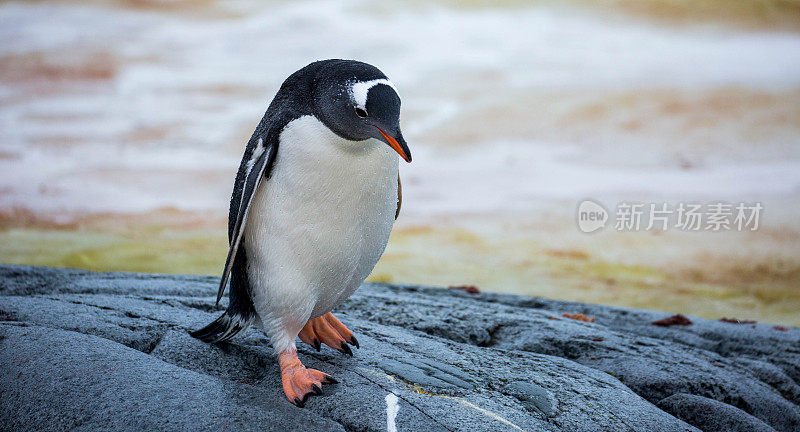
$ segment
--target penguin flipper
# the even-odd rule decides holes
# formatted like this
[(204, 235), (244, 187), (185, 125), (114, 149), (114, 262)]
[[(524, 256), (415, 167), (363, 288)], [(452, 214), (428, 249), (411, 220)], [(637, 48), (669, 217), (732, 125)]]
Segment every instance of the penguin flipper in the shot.
[(397, 205), (396, 209), (395, 220), (398, 218), (400, 212), (402, 201), (402, 187), (400, 177), (398, 173), (398, 180)]
[[(250, 206), (256, 190), (263, 178), (268, 179), (277, 154), (279, 135), (288, 120), (274, 121), (266, 132), (262, 134), (266, 120), (266, 115), (251, 139), (241, 165), (234, 190), (234, 197), (231, 202), (231, 208), (229, 216), (229, 234), (230, 246), (222, 276), (220, 281), (216, 303), (218, 305), (223, 295), (233, 267), (242, 239)], [(241, 193), (237, 201), (237, 192), (241, 188)]]

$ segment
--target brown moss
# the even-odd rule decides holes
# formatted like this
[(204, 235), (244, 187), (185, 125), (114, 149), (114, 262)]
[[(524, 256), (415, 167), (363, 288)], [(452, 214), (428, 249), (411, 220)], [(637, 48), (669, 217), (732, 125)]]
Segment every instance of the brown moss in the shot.
[(685, 316), (681, 314), (677, 314), (652, 322), (651, 324), (659, 326), (665, 326), (665, 327), (677, 325), (680, 326), (686, 326), (691, 325), (694, 323)]

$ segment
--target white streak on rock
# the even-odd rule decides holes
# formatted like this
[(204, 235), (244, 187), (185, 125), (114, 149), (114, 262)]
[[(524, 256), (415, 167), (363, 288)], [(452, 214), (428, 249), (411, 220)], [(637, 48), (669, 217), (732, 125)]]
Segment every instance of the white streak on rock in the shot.
[(491, 418), (507, 425), (521, 431), (525, 430), (508, 420), (493, 412), (480, 407), (460, 398), (454, 397), (445, 396), (453, 399), (457, 401), (463, 405), (473, 409)]
[(389, 393), (385, 398), (387, 406), (387, 432), (397, 432), (396, 423), (396, 417), (399, 411), (398, 398), (395, 394)]

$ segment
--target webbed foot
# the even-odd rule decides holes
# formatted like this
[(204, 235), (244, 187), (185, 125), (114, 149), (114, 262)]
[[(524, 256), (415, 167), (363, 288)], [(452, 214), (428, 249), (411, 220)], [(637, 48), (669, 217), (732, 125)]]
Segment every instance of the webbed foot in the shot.
[(359, 348), (359, 343), (351, 331), (335, 317), (330, 312), (322, 316), (309, 320), (298, 335), (302, 341), (311, 345), (319, 351), (322, 343), (345, 354), (352, 356), (353, 354), (349, 344)]
[(309, 396), (322, 394), (322, 385), (337, 382), (333, 377), (317, 370), (306, 368), (299, 360), (296, 350), (294, 348), (281, 352), (278, 356), (278, 360), (281, 370), (282, 386), (287, 399), (292, 403), (299, 407), (303, 407)]

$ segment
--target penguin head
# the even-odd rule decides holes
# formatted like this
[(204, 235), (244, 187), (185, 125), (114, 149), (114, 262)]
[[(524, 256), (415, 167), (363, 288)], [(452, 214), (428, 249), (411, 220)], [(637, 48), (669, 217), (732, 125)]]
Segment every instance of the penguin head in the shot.
[(352, 141), (361, 141), (374, 138), (390, 146), (407, 162), (411, 162), (411, 153), (402, 135), (399, 125), (401, 101), (394, 86), (383, 73), (374, 66), (361, 62), (349, 60), (337, 60), (329, 63), (321, 71), (316, 82), (315, 97), (315, 114), (328, 127), (338, 135)]

